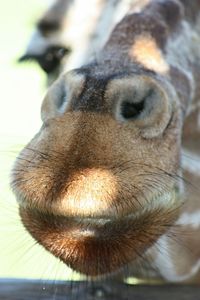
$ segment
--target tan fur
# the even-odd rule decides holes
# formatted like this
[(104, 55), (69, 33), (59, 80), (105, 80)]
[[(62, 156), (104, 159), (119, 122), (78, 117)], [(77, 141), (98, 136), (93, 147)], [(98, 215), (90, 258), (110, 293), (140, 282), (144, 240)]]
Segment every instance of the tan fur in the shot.
[(139, 36), (134, 43), (132, 47), (130, 52), (130, 56), (133, 57), (134, 60), (140, 64), (141, 64), (146, 68), (154, 71), (160, 73), (166, 73), (169, 71), (169, 67), (164, 58), (160, 50), (151, 36)]
[[(200, 252), (185, 251), (183, 259), (179, 259), (180, 245), (169, 238), (176, 231), (185, 245), (194, 243), (196, 248), (199, 244), (195, 238), (200, 228), (189, 228), (189, 224), (181, 224), (184, 214), (191, 205), (199, 208), (199, 198), (188, 199), (187, 191), (182, 188), (181, 171), (181, 148), (183, 124), (192, 104), (197, 102), (198, 93), (194, 63), (200, 59), (197, 49), (198, 45), (192, 36), (198, 37), (197, 30), (191, 26), (187, 18), (187, 8), (182, 1), (168, 0), (163, 1), (153, 0), (142, 4), (141, 13), (129, 13), (116, 25), (107, 43), (91, 63), (61, 76), (50, 89), (43, 103), (42, 110), (43, 125), (40, 131), (22, 151), (16, 161), (12, 176), (12, 186), (19, 203), (22, 221), (27, 229), (40, 244), (71, 267), (89, 276), (100, 276), (116, 272), (130, 264), (132, 267), (143, 256), (152, 256), (152, 265), (157, 268), (156, 276), (163, 276), (166, 280), (177, 281), (186, 280), (194, 277), (197, 271)], [(187, 37), (188, 43), (178, 52), (175, 45), (180, 43), (180, 35)], [(133, 111), (133, 118), (126, 117), (130, 112), (125, 109), (127, 104)], [(188, 137), (189, 127), (185, 126), (185, 141)], [(161, 251), (157, 250), (158, 245), (168, 245)], [(191, 237), (181, 233), (192, 231)]]

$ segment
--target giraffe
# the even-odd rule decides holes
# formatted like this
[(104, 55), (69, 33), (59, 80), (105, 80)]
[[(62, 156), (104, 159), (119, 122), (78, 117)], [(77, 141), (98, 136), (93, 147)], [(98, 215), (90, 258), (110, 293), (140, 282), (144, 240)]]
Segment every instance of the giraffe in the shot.
[(141, 260), (148, 260), (152, 268), (150, 276), (174, 282), (182, 282), (199, 280), (200, 259), (200, 204), (198, 188), (200, 177), (199, 151), (200, 147), (199, 137), (200, 65), (200, 15), (200, 1), (171, 0), (126, 1), (127, 9), (116, 23), (109, 20), (109, 28), (105, 34), (109, 33), (103, 46), (97, 46), (97, 53), (82, 64), (81, 59), (73, 69), (62, 73), (49, 89), (42, 105), (41, 113), (43, 124), (41, 129), (19, 155), (12, 171), (11, 185), (19, 204), (19, 211), (23, 224), (33, 237), (50, 252), (75, 270), (92, 278), (107, 276), (128, 270), (131, 275), (143, 276), (145, 269), (140, 267)]

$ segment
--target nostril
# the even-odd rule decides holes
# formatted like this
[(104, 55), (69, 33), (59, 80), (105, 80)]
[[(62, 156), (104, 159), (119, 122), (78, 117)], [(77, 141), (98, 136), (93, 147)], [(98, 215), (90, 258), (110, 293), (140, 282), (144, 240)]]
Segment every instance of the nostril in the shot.
[(144, 110), (145, 100), (142, 101), (138, 103), (128, 102), (129, 101), (122, 102), (121, 107), (121, 116), (125, 119), (134, 119), (138, 117), (142, 112)]
[(138, 91), (126, 93), (125, 97), (122, 98), (120, 102), (119, 109), (120, 118), (126, 121), (133, 120), (141, 119), (142, 118), (146, 115), (150, 113), (150, 108), (152, 100), (155, 95), (155, 92), (153, 88), (148, 88), (148, 89), (140, 91), (138, 89)]
[(116, 79), (109, 87), (107, 94), (112, 100), (114, 104), (114, 111), (113, 109), (114, 116), (117, 120), (131, 130), (131, 126), (144, 138), (154, 138), (159, 136), (163, 133), (167, 126), (171, 117), (173, 106), (175, 102), (176, 95), (170, 85), (164, 83), (156, 79), (151, 79), (145, 76), (136, 76), (132, 78)]

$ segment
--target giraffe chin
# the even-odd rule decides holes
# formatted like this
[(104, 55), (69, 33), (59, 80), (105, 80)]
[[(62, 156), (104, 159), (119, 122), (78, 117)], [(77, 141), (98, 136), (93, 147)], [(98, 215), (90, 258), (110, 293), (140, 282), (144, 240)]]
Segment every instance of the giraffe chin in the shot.
[(142, 257), (148, 249), (157, 241), (160, 236), (164, 234), (175, 221), (177, 217), (177, 210), (161, 207), (150, 211), (147, 210), (135, 215), (131, 214), (120, 219), (86, 218), (82, 219), (80, 218), (57, 216), (42, 213), (35, 210), (20, 208), (20, 213), (23, 224), (30, 233), (41, 245), (71, 268), (78, 272), (86, 275), (90, 277), (99, 277), (114, 273), (122, 269), (132, 262)]

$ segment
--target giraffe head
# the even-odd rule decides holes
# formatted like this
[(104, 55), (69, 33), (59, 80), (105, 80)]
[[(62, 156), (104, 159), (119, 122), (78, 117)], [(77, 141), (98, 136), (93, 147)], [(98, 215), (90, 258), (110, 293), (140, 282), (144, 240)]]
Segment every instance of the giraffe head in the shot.
[[(179, 27), (182, 16), (182, 8), (177, 1), (154, 1), (140, 13), (127, 15), (115, 28), (109, 40), (94, 62), (64, 74), (50, 88), (43, 102), (42, 109), (43, 127), (21, 152), (13, 168), (12, 186), (17, 198), (22, 222), (34, 238), (48, 250), (72, 268), (89, 276), (98, 276), (115, 272), (137, 260), (148, 251), (178, 218), (180, 204), (179, 171), (181, 140), (183, 118), (190, 95), (190, 82), (185, 74), (171, 64), (166, 56), (170, 54), (176, 55), (175, 49), (167, 42)], [(188, 53), (179, 51), (178, 55), (184, 56)], [(184, 57), (183, 63), (188, 59)]]
[(89, 67), (72, 71), (62, 76), (50, 89), (42, 105), (43, 126), (40, 131), (21, 152), (14, 167), (12, 184), (19, 203), (22, 221), (28, 230), (39, 243), (74, 269), (88, 275), (95, 276), (113, 272), (121, 268), (144, 254), (175, 220), (180, 203), (177, 199), (178, 186), (176, 176), (178, 171), (180, 143), (180, 120), (176, 100), (166, 85), (149, 75), (127, 72), (106, 74), (101, 72), (99, 66)]

